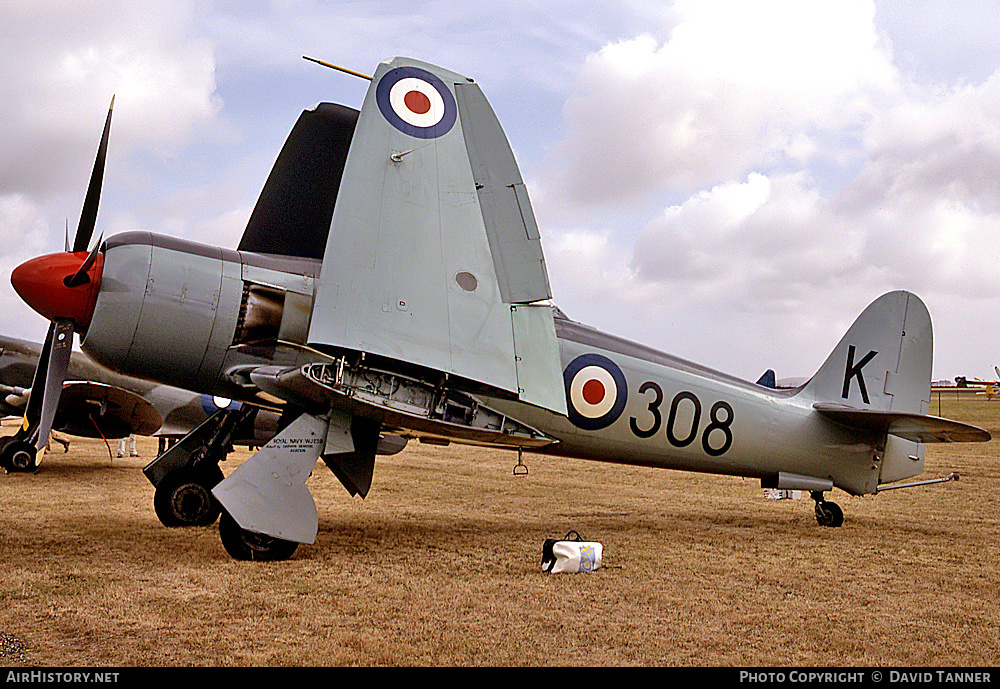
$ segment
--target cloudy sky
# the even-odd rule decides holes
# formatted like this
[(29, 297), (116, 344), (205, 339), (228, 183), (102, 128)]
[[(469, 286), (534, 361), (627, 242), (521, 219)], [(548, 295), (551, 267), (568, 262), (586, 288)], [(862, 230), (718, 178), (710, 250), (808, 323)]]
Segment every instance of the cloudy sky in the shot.
[[(323, 100), (359, 107), (368, 83), (302, 60), (305, 54), (370, 74), (381, 59), (401, 54), (441, 65), (477, 79), (505, 127), (531, 192), (557, 304), (573, 319), (753, 381), (769, 366), (781, 377), (811, 376), (862, 308), (887, 290), (914, 290), (928, 305), (935, 323), (935, 378), (992, 375), (1000, 350), (1000, 58), (995, 49), (1000, 13), (994, 1), (852, 0), (626, 0), (613, 3), (511, 0), (496, 8), (455, 0), (419, 2), (275, 0), (271, 1), (7, 0), (0, 12), (0, 274), (36, 254), (61, 250), (66, 224), (74, 232), (111, 94), (117, 99), (98, 233), (143, 229), (234, 248), (272, 163), (299, 112)], [(41, 340), (47, 323), (20, 303), (5, 277), (0, 284), (0, 332)]]

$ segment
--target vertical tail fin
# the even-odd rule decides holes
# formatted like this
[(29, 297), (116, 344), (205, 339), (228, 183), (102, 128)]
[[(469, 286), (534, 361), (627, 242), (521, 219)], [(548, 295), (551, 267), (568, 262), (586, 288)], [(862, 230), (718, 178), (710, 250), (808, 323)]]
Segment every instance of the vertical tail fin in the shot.
[(898, 290), (881, 296), (861, 314), (814, 377), (804, 386), (799, 395), (811, 400), (816, 411), (836, 422), (868, 432), (874, 442), (872, 459), (879, 465), (879, 484), (886, 484), (923, 473), (926, 442), (982, 442), (990, 439), (990, 434), (984, 430), (954, 421), (928, 416), (933, 349), (931, 320), (927, 308), (918, 296)]
[[(865, 426), (870, 420), (882, 436), (873, 453), (873, 459), (880, 467), (878, 483), (883, 484), (918, 475), (924, 471), (925, 448), (923, 444), (890, 433), (891, 412), (925, 415), (929, 407), (932, 358), (932, 328), (929, 313), (921, 300), (910, 292), (896, 291), (881, 296), (866, 308), (841, 340), (826, 361), (800, 394), (812, 396), (816, 408), (840, 423)], [(856, 413), (854, 409), (870, 416), (862, 418), (830, 415)], [(850, 407), (848, 412), (829, 412), (828, 407)]]
[(883, 295), (865, 309), (838, 344), (816, 374), (804, 387), (800, 394), (812, 398), (814, 402), (842, 405), (856, 409), (926, 414), (929, 407), (933, 345), (932, 325), (926, 306), (916, 295), (901, 290)]

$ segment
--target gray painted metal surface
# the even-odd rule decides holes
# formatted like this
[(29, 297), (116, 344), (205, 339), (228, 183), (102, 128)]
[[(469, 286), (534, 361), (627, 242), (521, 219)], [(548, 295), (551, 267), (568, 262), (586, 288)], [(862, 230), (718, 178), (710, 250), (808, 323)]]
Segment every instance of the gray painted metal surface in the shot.
[[(56, 416), (55, 430), (78, 436), (116, 438), (131, 434), (179, 438), (193, 430), (209, 416), (222, 409), (238, 406), (233, 400), (206, 394), (199, 394), (172, 386), (121, 375), (99, 365), (81, 352), (74, 351), (71, 355), (67, 378)], [(29, 393), (34, 370), (41, 348), (41, 344), (0, 335), (0, 413), (9, 416), (22, 416)], [(278, 416), (274, 412), (263, 410), (258, 414), (252, 434), (237, 437), (238, 444), (262, 445), (277, 432)]]
[[(520, 395), (510, 302), (539, 300), (550, 296), (538, 239), (525, 236), (525, 217), (534, 228), (530, 206), (517, 211), (517, 198), (507, 184), (521, 184), (510, 150), (489, 106), (476, 97), (464, 97), (468, 124), (455, 100), (455, 83), (468, 84), (465, 77), (412, 60), (398, 59), (379, 65), (359, 116), (337, 201), (316, 296), (315, 314), (310, 325), (309, 342), (379, 355), (454, 375)], [(392, 89), (407, 80), (428, 84), (429, 97), (441, 108), (436, 124), (422, 129), (399, 119), (400, 107)], [(532, 328), (531, 335), (545, 351), (554, 351), (555, 332)], [(546, 405), (552, 396), (535, 395), (535, 401)], [(469, 152), (469, 141), (476, 142), (474, 157)], [(475, 177), (469, 159), (474, 159), (479, 177)], [(526, 239), (514, 242), (517, 232)]]
[(467, 80), (455, 82), (454, 88), (469, 160), (494, 264), (495, 273), (502, 300), (506, 303), (530, 303), (550, 299), (551, 293), (538, 229), (528, 195), (508, 141), (493, 111), (478, 85)]
[(358, 117), (339, 188), (323, 261), (255, 255), (134, 232), (105, 243), (104, 278), (83, 347), (102, 363), (120, 371), (283, 410), (296, 421), (215, 490), (241, 529), (282, 539), (312, 543), (318, 518), (304, 480), (319, 457), (342, 456), (341, 479), (352, 494), (368, 492), (377, 434), (504, 447), (588, 459), (757, 478), (766, 486), (865, 494), (923, 471), (923, 441), (988, 441), (986, 431), (927, 415), (932, 355), (932, 324), (924, 304), (911, 292), (891, 292), (871, 302), (808, 384), (790, 391), (753, 384), (567, 320), (545, 301), (550, 293), (533, 212), (505, 136), (477, 86), (457, 73), (399, 57), (378, 66)]

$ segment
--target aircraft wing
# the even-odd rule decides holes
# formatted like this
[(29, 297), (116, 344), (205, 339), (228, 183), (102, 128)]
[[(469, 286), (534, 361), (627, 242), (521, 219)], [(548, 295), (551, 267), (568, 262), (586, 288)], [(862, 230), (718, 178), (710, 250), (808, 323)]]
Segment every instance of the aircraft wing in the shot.
[(920, 443), (951, 442), (983, 442), (991, 439), (990, 433), (983, 429), (963, 423), (929, 415), (855, 408), (844, 405), (828, 403), (814, 403), (813, 408), (822, 415), (846, 426), (884, 432), (912, 441)]
[[(487, 398), (522, 402), (525, 406), (567, 416), (566, 396), (548, 278), (539, 235), (528, 194), (507, 139), (478, 85), (464, 76), (415, 60), (397, 58), (379, 64), (356, 120), (333, 211), (306, 336), (296, 356), (277, 341), (271, 365), (249, 364), (228, 369), (229, 380), (263, 401), (280, 401), (301, 412), (299, 418), (212, 492), (243, 528), (287, 539), (311, 538), (315, 530), (313, 512), (300, 490), (296, 494), (305, 517), (293, 530), (277, 520), (263, 524), (251, 515), (259, 512), (259, 495), (285, 493), (271, 478), (285, 471), (282, 487), (305, 474), (317, 441), (323, 446), (320, 455), (352, 495), (367, 495), (381, 435), (499, 447), (536, 448), (557, 442), (556, 438), (483, 402)], [(309, 449), (304, 464), (298, 451), (280, 451), (292, 447)]]
[(364, 353), (460, 378), (505, 396), (565, 415), (566, 405), (547, 274), (538, 231), (526, 189), (507, 139), (478, 85), (466, 77), (414, 60), (398, 58), (379, 64), (358, 117), (333, 214), (308, 335), (310, 346)]
[(285, 400), (308, 413), (321, 415), (331, 409), (379, 422), (382, 433), (407, 438), (418, 438), (425, 442), (452, 442), (485, 446), (533, 448), (555, 443), (555, 439), (536, 429), (484, 404), (473, 394), (435, 384), (421, 377), (367, 367), (359, 369), (342, 360), (308, 364), (303, 366), (262, 366), (243, 373), (244, 380), (248, 377), (254, 386), (264, 394)]
[[(115, 373), (102, 368), (80, 352), (73, 352), (54, 418), (53, 428), (74, 436), (97, 438), (119, 438), (133, 434), (145, 436), (183, 436), (220, 409), (235, 403), (168, 386), (155, 384)], [(23, 416), (31, 391), (30, 387), (41, 349), (40, 344), (0, 335), (0, 414), (7, 416)], [(250, 429), (247, 437), (239, 440), (254, 443), (265, 442), (275, 433), (276, 414), (270, 413), (268, 418), (258, 418), (258, 428)]]
[(66, 381), (63, 386), (63, 391), (55, 417), (54, 428), (75, 436), (115, 438), (126, 437), (131, 434), (151, 436), (159, 430), (163, 421), (161, 414), (150, 402), (137, 393), (108, 384), (89, 381)]
[[(128, 390), (103, 383), (87, 381), (68, 381), (63, 384), (63, 392), (54, 417), (53, 429), (81, 437), (106, 438), (118, 438), (134, 434), (151, 436), (161, 428), (162, 418), (156, 408), (141, 396)], [(31, 390), (0, 384), (0, 411), (7, 416), (22, 416)]]

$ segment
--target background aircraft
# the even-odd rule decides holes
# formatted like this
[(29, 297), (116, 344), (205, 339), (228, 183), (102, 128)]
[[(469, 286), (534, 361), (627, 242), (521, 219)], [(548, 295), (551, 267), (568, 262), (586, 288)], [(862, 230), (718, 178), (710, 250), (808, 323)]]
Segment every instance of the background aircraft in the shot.
[[(177, 440), (185, 436), (223, 410), (239, 415), (240, 423), (233, 425), (231, 433), (221, 441), (222, 458), (235, 446), (262, 446), (277, 433), (280, 415), (271, 410), (255, 408), (243, 410), (238, 402), (117, 374), (98, 365), (81, 352), (71, 352), (62, 391), (53, 419), (52, 429), (76, 436), (109, 439), (121, 438), (132, 434)], [(162, 523), (169, 526), (209, 525), (218, 517), (220, 507), (208, 491), (224, 477), (216, 462), (205, 470), (179, 472), (158, 486), (153, 506)], [(31, 392), (30, 388), (43, 345), (5, 336), (0, 337), (0, 414), (22, 418)], [(0, 453), (4, 469), (9, 472), (33, 472), (39, 469), (42, 452)]]
[(996, 379), (990, 381), (986, 381), (978, 379), (975, 380), (975, 384), (989, 386), (990, 390), (979, 393), (987, 396), (987, 401), (991, 401), (1000, 398), (1000, 367), (995, 367), (995, 371), (997, 375)]
[[(238, 409), (240, 404), (231, 400), (200, 394), (117, 374), (98, 365), (81, 352), (72, 352), (53, 425), (53, 429), (76, 436), (111, 439), (121, 438), (132, 434), (177, 439), (181, 438), (221, 409)], [(0, 413), (6, 416), (23, 416), (33, 377), (42, 348), (41, 344), (0, 335)], [(240, 444), (262, 445), (272, 438), (276, 429), (276, 416), (272, 413), (268, 417), (270, 424), (259, 424), (252, 436), (240, 436)], [(36, 465), (21, 467), (3, 467), (13, 471), (38, 469)]]
[[(225, 508), (219, 531), (227, 551), (238, 559), (282, 559), (317, 536), (318, 513), (304, 482), (322, 458), (352, 495), (365, 496), (371, 487), (376, 455), (388, 438), (467, 443), (591, 459), (759, 478), (764, 487), (811, 491), (819, 524), (840, 526), (844, 514), (824, 495), (836, 487), (852, 494), (872, 494), (923, 471), (924, 442), (988, 441), (984, 430), (927, 415), (932, 354), (931, 320), (921, 299), (905, 291), (882, 295), (865, 310), (809, 382), (789, 391), (746, 382), (566, 319), (552, 305), (545, 262), (528, 194), (503, 131), (478, 85), (467, 77), (417, 61), (399, 58), (379, 64), (360, 111), (326, 103), (302, 115), (278, 159), (237, 251), (141, 232), (119, 234), (87, 250), (95, 223), (82, 221), (72, 251), (36, 258), (16, 268), (11, 279), (22, 299), (53, 322), (33, 388), (45, 390), (19, 437), (0, 452), (37, 450), (41, 430), (47, 431), (65, 374), (63, 347), (79, 332), (83, 350), (114, 371), (282, 410), (281, 431), (211, 492)], [(144, 469), (157, 487), (179, 472), (216, 461), (217, 441), (235, 415), (224, 410)], [(104, 167), (110, 112), (94, 173)], [(310, 156), (288, 155), (303, 141)], [(271, 213), (278, 198), (286, 212)], [(97, 206), (90, 193), (84, 209)]]

